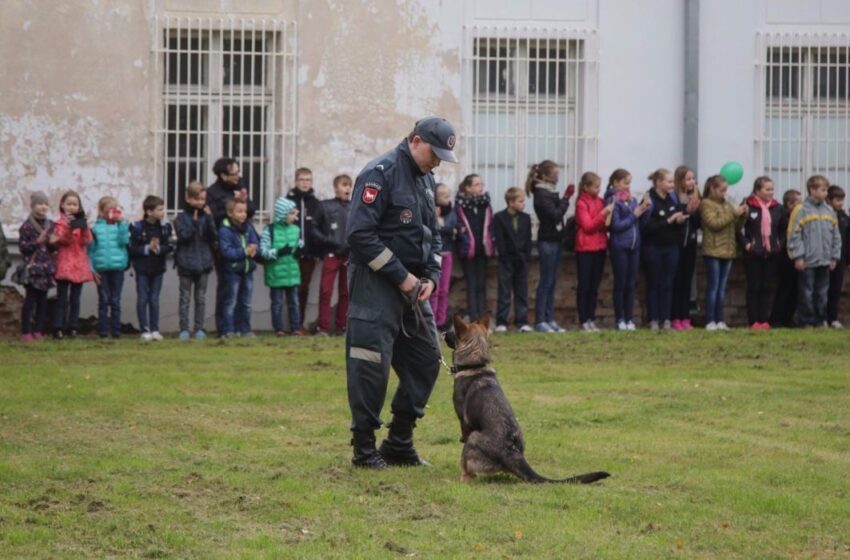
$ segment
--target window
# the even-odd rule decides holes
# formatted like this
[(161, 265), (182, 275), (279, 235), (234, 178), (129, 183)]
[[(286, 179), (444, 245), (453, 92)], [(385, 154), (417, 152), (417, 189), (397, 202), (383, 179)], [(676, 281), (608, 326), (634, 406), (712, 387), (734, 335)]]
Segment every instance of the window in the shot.
[(212, 164), (220, 157), (233, 157), (239, 161), (244, 181), (263, 218), (268, 216), (268, 199), (278, 194), (282, 179), (294, 173), (296, 36), (294, 24), (277, 20), (261, 19), (180, 18), (164, 17), (156, 20), (157, 35), (155, 89), (159, 94), (159, 122), (155, 130), (155, 156), (157, 173), (168, 211), (171, 215), (181, 208), (187, 184), (195, 179), (207, 184), (213, 183)]
[(552, 30), (530, 30), (522, 32), (477, 27), (471, 28), (465, 65), (465, 99), (466, 143), (463, 163), (465, 173), (478, 173), (483, 177), (496, 208), (504, 207), (503, 191), (512, 186), (523, 186), (530, 164), (551, 158), (562, 167), (562, 183), (577, 182), (583, 170), (595, 167), (595, 118), (588, 100), (595, 96), (596, 68), (592, 45), (592, 35)]
[(759, 61), (757, 74), (759, 90), (764, 96), (756, 124), (757, 136), (756, 159), (764, 173), (773, 178), (780, 193), (790, 189), (805, 191), (805, 180), (813, 174), (824, 174), (833, 184), (850, 185), (850, 78), (850, 40), (845, 36), (830, 34), (765, 34), (758, 37)]

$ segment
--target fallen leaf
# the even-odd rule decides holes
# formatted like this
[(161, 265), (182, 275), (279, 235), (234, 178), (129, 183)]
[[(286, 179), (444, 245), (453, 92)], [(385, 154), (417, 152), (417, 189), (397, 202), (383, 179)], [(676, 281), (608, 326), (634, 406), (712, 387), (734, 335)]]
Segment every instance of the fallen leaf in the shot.
[(516, 530), (514, 533), (514, 538), (518, 540), (524, 538), (524, 534), (522, 530)]
[(474, 549), (478, 552), (482, 552), (484, 551), (484, 547), (481, 543), (477, 543), (474, 545)]
[(677, 539), (675, 542), (677, 548), (683, 548), (684, 544), (684, 541), (681, 539)]

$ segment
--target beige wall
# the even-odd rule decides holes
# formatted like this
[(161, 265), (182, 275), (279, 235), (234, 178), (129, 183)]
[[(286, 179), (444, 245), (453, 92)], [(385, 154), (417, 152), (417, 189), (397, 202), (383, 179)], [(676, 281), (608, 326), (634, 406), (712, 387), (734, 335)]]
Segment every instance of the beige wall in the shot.
[[(137, 213), (143, 197), (162, 188), (153, 166), (151, 60), (152, 24), (154, 15), (272, 15), (297, 21), (299, 30), (299, 62), (297, 92), (298, 136), (296, 165), (312, 167), (320, 196), (331, 196), (330, 179), (339, 172), (356, 173), (364, 163), (397, 143), (417, 118), (429, 114), (441, 114), (460, 123), (460, 44), (464, 2), (374, 0), (369, 2), (270, 0), (56, 0), (46, 1), (4, 0), (0, 6), (0, 57), (4, 62), (4, 84), (0, 99), (0, 164), (4, 168), (0, 217), (11, 237), (27, 213), (29, 192), (46, 190), (54, 207), (64, 189), (78, 189), (88, 209), (104, 194), (116, 195), (132, 216)], [(286, 177), (278, 192), (290, 188), (292, 178)]]

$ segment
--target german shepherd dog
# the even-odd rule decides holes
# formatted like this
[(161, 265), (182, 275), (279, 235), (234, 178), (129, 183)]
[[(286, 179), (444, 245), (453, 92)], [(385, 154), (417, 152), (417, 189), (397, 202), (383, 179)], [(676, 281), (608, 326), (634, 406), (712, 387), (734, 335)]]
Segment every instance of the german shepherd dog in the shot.
[(454, 316), (454, 333), (447, 333), (446, 342), (453, 350), (454, 393), (453, 402), (461, 427), (461, 441), (464, 445), (461, 458), (462, 480), (468, 481), (481, 474), (504, 472), (514, 474), (525, 482), (540, 483), (575, 483), (588, 484), (610, 477), (609, 473), (601, 471), (588, 473), (558, 480), (548, 479), (535, 472), (525, 459), (523, 434), (513, 411), (496, 377), (496, 373), (489, 365), (491, 360), (489, 346), (489, 313), (476, 322), (465, 323), (459, 315)]

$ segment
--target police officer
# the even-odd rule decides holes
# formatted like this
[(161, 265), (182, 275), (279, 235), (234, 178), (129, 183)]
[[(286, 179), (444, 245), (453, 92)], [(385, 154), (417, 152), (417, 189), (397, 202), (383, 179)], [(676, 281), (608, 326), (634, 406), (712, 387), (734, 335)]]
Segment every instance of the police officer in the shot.
[[(349, 403), (352, 415), (353, 465), (379, 470), (389, 465), (424, 466), (413, 445), (413, 431), (417, 419), (421, 418), (438, 375), (441, 356), (436, 328), (428, 300), (440, 277), (441, 249), (435, 209), (433, 169), (443, 160), (457, 163), (453, 150), (456, 138), (452, 125), (443, 118), (429, 117), (417, 122), (412, 132), (397, 147), (367, 164), (355, 182), (347, 228), (350, 251), (349, 285), (350, 299), (346, 340), (346, 360)], [(399, 377), (399, 385), (391, 404), (392, 418), (387, 437), (377, 450), (374, 431), (382, 425), (380, 414), (386, 397), (390, 365)]]

